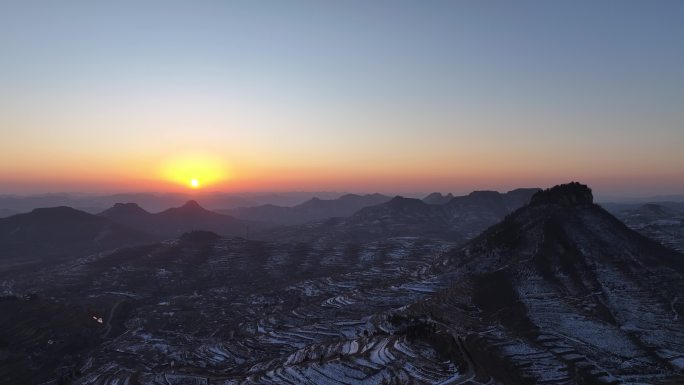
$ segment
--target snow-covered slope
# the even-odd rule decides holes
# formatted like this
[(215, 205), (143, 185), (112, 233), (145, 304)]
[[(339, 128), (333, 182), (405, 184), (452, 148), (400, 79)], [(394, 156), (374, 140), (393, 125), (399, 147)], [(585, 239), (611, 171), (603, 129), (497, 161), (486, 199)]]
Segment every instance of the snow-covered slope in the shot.
[[(682, 261), (679, 254), (631, 230), (594, 203), (588, 187), (572, 183), (537, 193), (528, 204), (465, 245), (414, 237), (402, 237), (359, 243), (320, 238), (308, 243), (289, 241), (272, 242), (223, 238), (208, 232), (193, 232), (171, 241), (94, 255), (3, 280), (4, 291), (15, 296), (0, 303), (0, 341), (10, 341), (0, 352), (11, 359), (0, 370), (0, 378), (61, 379), (74, 384), (598, 384), (683, 384), (684, 337)], [(398, 200), (392, 213), (421, 210), (425, 202)], [(87, 316), (92, 323), (85, 346), (75, 330), (82, 327), (80, 316)], [(56, 359), (45, 352), (64, 352)], [(61, 316), (53, 323), (51, 313)]]

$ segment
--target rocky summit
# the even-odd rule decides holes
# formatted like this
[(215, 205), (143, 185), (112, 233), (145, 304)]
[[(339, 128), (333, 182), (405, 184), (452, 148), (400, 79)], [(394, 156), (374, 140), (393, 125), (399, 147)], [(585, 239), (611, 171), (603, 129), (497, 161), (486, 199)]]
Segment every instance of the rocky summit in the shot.
[(531, 201), (532, 204), (557, 204), (570, 207), (572, 206), (587, 205), (591, 205), (593, 202), (593, 195), (591, 189), (586, 185), (581, 184), (577, 182), (572, 182), (567, 184), (559, 185), (538, 192), (533, 195)]

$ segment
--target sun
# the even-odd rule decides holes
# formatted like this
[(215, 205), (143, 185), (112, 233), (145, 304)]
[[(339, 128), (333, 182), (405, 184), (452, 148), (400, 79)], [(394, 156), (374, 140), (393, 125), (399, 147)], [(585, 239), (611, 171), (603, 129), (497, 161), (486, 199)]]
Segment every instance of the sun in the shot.
[(223, 158), (209, 154), (203, 154), (191, 153), (174, 155), (164, 160), (160, 167), (159, 175), (160, 179), (165, 180), (185, 189), (201, 189), (210, 188), (231, 178), (232, 174), (229, 166)]

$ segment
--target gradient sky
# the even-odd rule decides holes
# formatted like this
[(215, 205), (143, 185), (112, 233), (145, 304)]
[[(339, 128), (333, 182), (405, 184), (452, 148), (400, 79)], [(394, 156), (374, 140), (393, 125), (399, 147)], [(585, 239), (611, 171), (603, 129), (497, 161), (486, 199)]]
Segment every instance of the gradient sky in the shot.
[(578, 179), (604, 194), (684, 194), (684, 1), (448, 1), (36, 1), (0, 1), (0, 194), (57, 191), (162, 191), (186, 189), (185, 180), (195, 173), (206, 188), (229, 191), (315, 190), (409, 192), (441, 190), (459, 192), (487, 188), (504, 190), (521, 186), (545, 186)]

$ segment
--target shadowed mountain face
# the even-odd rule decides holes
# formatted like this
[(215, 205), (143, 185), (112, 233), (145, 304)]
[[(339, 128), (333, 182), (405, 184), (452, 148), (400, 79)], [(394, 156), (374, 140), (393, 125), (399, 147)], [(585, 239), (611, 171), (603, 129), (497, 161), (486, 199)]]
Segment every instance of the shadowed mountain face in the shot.
[(181, 207), (168, 209), (159, 213), (150, 213), (144, 210), (134, 203), (118, 203), (113, 207), (99, 214), (101, 216), (109, 219), (114, 222), (152, 234), (159, 237), (176, 237), (188, 231), (199, 230), (212, 231), (225, 236), (245, 236), (252, 230), (260, 228), (260, 224), (245, 221), (204, 209), (195, 201), (190, 200)]
[(0, 219), (0, 258), (20, 258), (23, 262), (49, 257), (56, 258), (61, 257), (78, 256), (88, 253), (146, 242), (151, 239), (148, 235), (115, 223), (107, 219), (93, 215), (67, 207), (39, 208), (27, 214), (19, 214), (6, 218)]
[(266, 205), (251, 207), (246, 207), (229, 210), (223, 210), (219, 211), (242, 219), (267, 222), (286, 225), (290, 224), (301, 224), (313, 221), (318, 221), (334, 217), (347, 217), (362, 208), (379, 204), (386, 202), (392, 198), (379, 194), (372, 194), (362, 195), (348, 194), (335, 199), (328, 200), (315, 198), (293, 207), (285, 207), (273, 205)]
[(493, 191), (477, 191), (465, 196), (452, 198), (449, 202), (441, 205), (426, 203), (418, 199), (396, 197), (386, 203), (364, 208), (347, 218), (335, 218), (319, 224), (313, 224), (270, 231), (263, 235), (265, 238), (274, 237), (278, 239), (295, 239), (305, 241), (320, 239), (335, 240), (349, 242), (363, 242), (394, 237), (421, 237), (459, 242), (463, 242), (476, 236), (488, 227), (498, 222), (514, 210), (529, 202), (531, 198), (540, 189), (519, 189), (503, 194)]
[[(0, 357), (8, 358), (0, 368), (0, 378), (46, 381), (59, 378), (73, 384), (528, 384), (584, 384), (619, 383), (680, 384), (684, 378), (684, 342), (682, 256), (633, 231), (594, 203), (588, 187), (574, 183), (537, 193), (532, 201), (463, 246), (421, 238), (396, 238), (360, 243), (321, 238), (313, 242), (271, 242), (223, 238), (208, 232), (195, 232), (161, 243), (97, 254), (17, 275), (1, 287), (12, 299), (0, 304), (0, 314), (19, 315), (0, 318)], [(385, 215), (416, 215), (428, 205), (418, 200), (395, 199), (382, 205)], [(465, 208), (490, 198), (487, 192), (459, 202)], [(505, 201), (491, 211), (510, 208)], [(84, 335), (72, 334), (79, 327)]]

